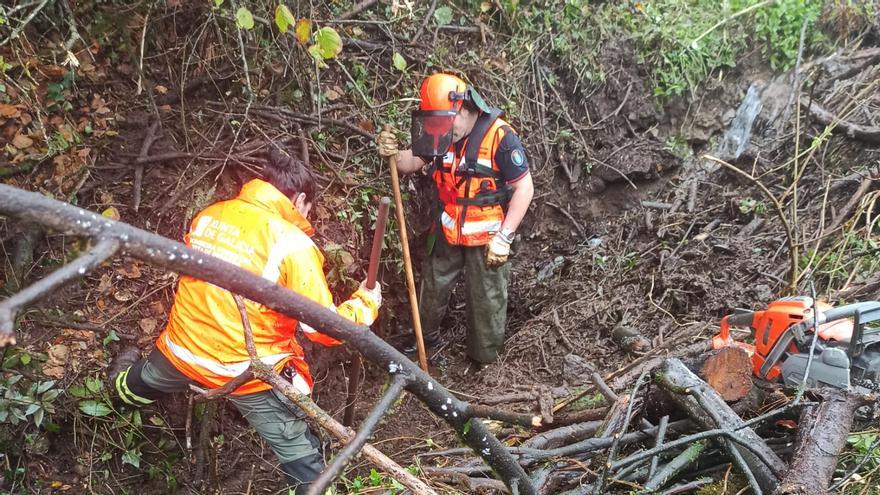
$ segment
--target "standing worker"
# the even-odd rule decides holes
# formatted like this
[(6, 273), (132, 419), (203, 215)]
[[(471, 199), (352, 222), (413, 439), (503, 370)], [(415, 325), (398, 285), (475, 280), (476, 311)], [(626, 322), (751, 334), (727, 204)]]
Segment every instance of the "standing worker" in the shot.
[[(264, 180), (254, 179), (245, 184), (236, 198), (211, 205), (195, 217), (185, 240), (188, 246), (248, 270), (300, 294), (359, 324), (370, 325), (376, 318), (381, 301), (379, 285), (370, 291), (362, 284), (350, 300), (335, 308), (323, 271), (323, 256), (311, 239), (314, 231), (307, 218), (315, 198), (314, 178), (301, 161), (273, 148), (264, 172)], [(192, 384), (216, 389), (246, 370), (250, 362), (240, 313), (231, 293), (212, 284), (187, 276), (181, 276), (167, 327), (160, 335), (151, 354), (121, 372), (114, 381), (123, 402), (136, 406), (152, 403), (166, 393), (184, 391)], [(302, 412), (268, 384), (255, 378), (235, 390), (228, 398), (270, 446), (278, 457), (292, 493), (303, 494), (324, 468), (318, 441), (310, 431)], [(313, 383), (303, 352), (294, 335), (297, 324), (309, 340), (328, 346), (340, 345), (338, 341), (299, 321), (247, 300), (246, 307), (253, 332), (257, 355), (303, 394), (311, 394)]]
[(501, 117), (501, 109), (489, 107), (475, 89), (456, 76), (439, 73), (427, 77), (422, 84), (420, 109), (412, 114), (412, 149), (399, 151), (397, 139), (393, 132), (383, 131), (378, 138), (378, 150), (381, 157), (396, 157), (400, 173), (412, 173), (427, 167), (435, 185), (434, 240), (423, 268), (419, 303), (421, 323), (425, 336), (436, 335), (446, 312), (451, 293), (462, 271), (465, 279), (468, 329), (467, 355), (479, 365), (495, 362), (503, 347), (507, 308), (510, 266), (507, 262), (516, 232), (533, 198), (534, 188), (525, 152), (517, 134)]

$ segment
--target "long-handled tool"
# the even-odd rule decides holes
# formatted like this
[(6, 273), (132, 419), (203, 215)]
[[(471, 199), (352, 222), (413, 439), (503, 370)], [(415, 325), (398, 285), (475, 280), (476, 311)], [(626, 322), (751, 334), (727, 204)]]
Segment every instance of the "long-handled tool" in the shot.
[[(389, 160), (396, 211), (399, 227), (401, 244), (404, 260), (404, 265), (409, 296), (414, 330), (418, 352), (419, 366), (426, 372), (428, 371), (426, 355), (420, 319), (410, 254), (408, 245), (408, 241), (399, 181), (399, 177), (397, 167), (397, 156), (390, 156)], [(391, 131), (390, 125), (386, 125), (384, 130)]]
[[(389, 197), (381, 197), (379, 204), (369, 263), (365, 285), (367, 289), (371, 290), (375, 287), (383, 243), (384, 234), (386, 229), (390, 201)], [(349, 375), (349, 382), (346, 408), (344, 412), (343, 421), (343, 426), (351, 426), (353, 420), (355, 403), (359, 389), (362, 376), (362, 361), (360, 353), (356, 352), (352, 360)]]

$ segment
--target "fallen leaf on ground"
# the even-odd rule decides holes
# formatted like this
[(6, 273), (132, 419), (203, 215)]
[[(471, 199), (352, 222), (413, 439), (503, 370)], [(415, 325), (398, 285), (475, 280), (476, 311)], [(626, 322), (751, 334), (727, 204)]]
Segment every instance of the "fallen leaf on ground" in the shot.
[(164, 304), (160, 301), (154, 301), (149, 304), (149, 306), (151, 311), (155, 314), (160, 315), (164, 315), (165, 313), (165, 308)]
[(43, 365), (42, 370), (45, 375), (52, 378), (60, 379), (64, 377), (66, 364), (70, 353), (68, 347), (63, 344), (58, 344), (50, 347), (48, 351), (48, 359)]
[(131, 300), (133, 296), (130, 291), (124, 290), (120, 290), (115, 292), (113, 296), (117, 301), (122, 302), (127, 302)]
[(118, 273), (129, 279), (135, 279), (140, 278), (142, 274), (139, 267), (139, 262), (131, 261), (126, 264), (128, 265), (119, 268), (115, 271)]
[(99, 293), (106, 293), (112, 286), (112, 280), (109, 274), (103, 273), (101, 277), (98, 288)]
[(144, 318), (138, 321), (139, 326), (144, 333), (148, 334), (152, 334), (155, 330), (158, 325), (157, 320), (150, 318)]
[(33, 144), (33, 140), (29, 137), (22, 134), (17, 134), (12, 141), (13, 146), (19, 149), (25, 149), (31, 147)]
[(158, 86), (155, 86), (155, 90), (160, 94), (163, 95), (167, 93), (168, 92), (168, 88), (164, 86), (160, 85), (156, 85)]
[(109, 218), (115, 221), (119, 221), (121, 217), (119, 212), (117, 208), (111, 206), (102, 211), (102, 216)]
[(20, 116), (20, 110), (16, 107), (10, 104), (0, 103), (0, 116), (7, 118), (14, 118)]

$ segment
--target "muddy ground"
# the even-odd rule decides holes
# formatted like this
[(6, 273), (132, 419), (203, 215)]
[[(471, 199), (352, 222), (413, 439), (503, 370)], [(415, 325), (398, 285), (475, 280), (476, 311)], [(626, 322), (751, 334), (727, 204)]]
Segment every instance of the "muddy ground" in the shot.
[[(603, 84), (576, 88), (561, 68), (554, 89), (508, 66), (505, 82), (477, 65), (447, 57), (439, 67), (460, 71), (481, 88), (489, 101), (504, 103), (513, 86), (522, 97), (510, 120), (524, 137), (536, 183), (536, 198), (522, 228), (513, 266), (506, 348), (498, 362), (478, 371), (464, 360), (465, 320), (461, 295), (454, 296), (439, 347), (431, 353), (431, 374), (466, 401), (547, 386), (560, 400), (588, 386), (586, 369), (613, 375), (612, 385), (621, 390), (634, 380), (626, 368), (642, 356), (617, 347), (611, 338), (614, 328), (628, 328), (650, 340), (656, 357), (713, 334), (718, 319), (737, 307), (756, 308), (783, 294), (807, 292), (810, 281), (829, 299), (878, 298), (876, 282), (855, 259), (861, 252), (833, 237), (822, 247), (842, 249), (835, 270), (813, 271), (798, 257), (807, 274), (790, 290), (790, 245), (799, 244), (804, 257), (830, 224), (844, 225), (857, 238), (876, 211), (876, 187), (871, 183), (854, 206), (849, 202), (860, 189), (861, 178), (840, 180), (859, 170), (876, 170), (880, 153), (873, 144), (836, 133), (801, 162), (807, 166), (795, 180), (786, 164), (796, 148), (820, 134), (825, 125), (792, 109), (790, 75), (773, 73), (755, 51), (736, 68), (692, 95), (659, 104), (653, 97), (647, 68), (634, 63), (633, 48), (624, 39), (603, 48), (600, 63), (615, 70)], [(218, 46), (236, 47), (228, 35), (204, 23), (205, 10), (183, 6), (131, 25), (151, 28), (140, 93), (138, 68), (130, 62), (114, 62), (107, 44), (78, 52), (81, 77), (63, 93), (71, 105), (66, 117), (48, 116), (45, 123), (61, 132), (66, 124), (79, 129), (83, 139), (46, 163), (4, 179), (6, 183), (55, 195), (97, 212), (115, 208), (123, 221), (180, 240), (193, 213), (211, 202), (231, 197), (259, 168), (261, 156), (246, 144), (269, 138), (299, 144), (298, 126), (257, 105), (284, 107), (307, 114), (317, 111), (291, 94), (315, 89), (303, 51), (293, 50), (286, 64), (270, 63), (253, 70), (257, 99), (247, 118), (235, 53), (214, 53)], [(187, 423), (188, 400), (178, 396), (144, 411), (147, 443), (171, 442), (167, 458), (144, 446), (146, 471), (121, 462), (114, 446), (118, 425), (91, 421), (76, 412), (76, 398), (65, 395), (45, 447), (10, 447), (18, 433), (6, 431), (7, 461), (25, 466), (30, 484), (57, 481), (74, 491), (165, 493), (173, 483), (188, 492), (280, 493), (281, 483), (272, 455), (232, 407), (221, 401), (216, 430), (200, 436), (199, 410), (192, 425)], [(349, 124), (302, 123), (323, 193), (315, 218), (319, 244), (331, 251), (333, 289), (343, 299), (363, 275), (371, 225), (363, 210), (390, 187), (388, 175), (367, 135), (389, 121), (405, 132), (407, 102), (394, 104), (394, 112), (361, 107), (361, 90), (380, 103), (412, 96), (421, 75), (433, 71), (418, 59), (431, 49), (429, 34), (411, 50), (412, 72), (399, 76), (369, 66), (390, 61), (389, 50), (347, 51), (342, 60), (367, 66), (369, 84), (354, 89), (349, 76), (335, 64), (320, 74), (325, 99), (322, 116)], [(62, 343), (70, 352), (54, 377), (67, 387), (102, 374), (115, 354), (132, 345), (146, 353), (163, 325), (173, 297), (176, 276), (123, 257), (23, 318), (21, 348), (43, 356)], [(459, 445), (453, 431), (408, 395), (378, 430), (373, 443), (403, 465), (416, 463), (420, 452)], [(870, 88), (880, 56), (847, 63), (851, 73), (811, 59), (812, 97), (839, 112), (859, 95), (861, 108), (876, 109), (876, 88)], [(319, 404), (339, 417), (345, 402), (348, 350), (309, 347)], [(398, 251), (391, 253), (382, 270), (386, 304), (375, 332), (394, 342), (408, 333), (410, 326)], [(25, 279), (35, 280), (81, 248), (75, 239), (39, 232)], [(411, 243), (418, 266), (427, 227), (427, 178), (405, 179)], [(764, 97), (745, 150), (734, 157), (728, 132), (753, 82)], [(785, 212), (796, 239), (789, 241), (770, 201), (752, 181), (702, 156), (708, 153), (733, 163), (781, 197), (796, 184), (795, 215)], [(183, 151), (189, 154), (145, 164), (140, 208), (133, 209), (133, 161), (158, 114), (162, 124), (148, 157)], [(356, 411), (364, 416), (385, 382), (384, 374), (369, 364)], [(33, 44), (21, 58), (32, 57), (39, 86), (63, 81), (65, 68), (43, 68), (45, 54)], [(432, 34), (447, 45), (479, 42), (479, 34), (453, 31)], [(1, 235), (8, 254), (25, 227), (6, 221)], [(140, 41), (135, 33), (108, 31), (107, 43)], [(16, 116), (5, 122), (7, 139), (28, 126)], [(200, 438), (210, 443), (201, 459), (185, 447)], [(871, 126), (875, 115), (868, 111), (852, 118)], [(370, 473), (362, 460), (348, 477)], [(111, 329), (120, 340), (100, 345)], [(204, 80), (179, 97), (179, 87)], [(524, 403), (512, 407), (530, 411), (536, 404)], [(506, 431), (512, 444), (522, 431)], [(484, 49), (501, 49), (498, 38)]]

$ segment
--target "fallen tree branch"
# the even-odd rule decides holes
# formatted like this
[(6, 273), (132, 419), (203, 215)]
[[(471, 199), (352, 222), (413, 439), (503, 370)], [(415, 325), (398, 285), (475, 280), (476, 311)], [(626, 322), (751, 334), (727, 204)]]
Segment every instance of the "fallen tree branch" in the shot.
[[(216, 285), (305, 323), (336, 339), (345, 341), (390, 374), (404, 374), (408, 379), (406, 389), (423, 402), (431, 412), (445, 421), (460, 434), (463, 441), (483, 459), (512, 491), (524, 495), (535, 495), (534, 488), (528, 476), (516, 460), (481, 421), (472, 421), (467, 409), (469, 404), (457, 398), (405, 356), (371, 332), (369, 328), (352, 322), (297, 293), (276, 284), (249, 271), (162, 237), (35, 193), (0, 184), (0, 214), (35, 222), (53, 230), (84, 236), (117, 240), (128, 255)], [(299, 392), (276, 376), (268, 382), (281, 391), (294, 396)], [(0, 327), (0, 335), (10, 337), (11, 328), (4, 332)], [(338, 431), (346, 431), (340, 424)]]
[(78, 258), (5, 300), (0, 303), (0, 347), (16, 343), (14, 328), (15, 321), (17, 314), (22, 308), (48, 296), (57, 289), (95, 269), (112, 256), (119, 249), (119, 242), (114, 239), (102, 239), (97, 245)]
[[(344, 427), (325, 412), (307, 396), (297, 391), (290, 382), (284, 380), (269, 366), (258, 357), (253, 334), (244, 300), (239, 294), (233, 294), (233, 298), (239, 310), (243, 328), (247, 350), (251, 361), (249, 366), (255, 377), (271, 385), (282, 393), (295, 404), (308, 416), (340, 440), (351, 445), (359, 441), (366, 457), (378, 467), (384, 470), (415, 493), (423, 495), (438, 495), (433, 490), (398, 464), (370, 446), (365, 446), (366, 440), (373, 428), (366, 429), (366, 434), (355, 434), (348, 428)], [(394, 398), (400, 393), (405, 377), (397, 374), (394, 378), (398, 384)], [(332, 478), (322, 480), (328, 485), (336, 477), (334, 474)], [(314, 483), (307, 492), (313, 495)], [(337, 476), (344, 464), (335, 470)], [(380, 403), (385, 403), (384, 397)], [(355, 452), (350, 452), (349, 458)], [(387, 406), (383, 411), (387, 411)]]
[(654, 491), (662, 487), (677, 475), (682, 470), (694, 462), (705, 449), (709, 443), (705, 440), (695, 442), (669, 462), (644, 484), (644, 489), (650, 491)]
[(388, 413), (391, 407), (400, 396), (407, 380), (401, 375), (395, 375), (390, 385), (383, 396), (376, 404), (368, 416), (360, 426), (357, 434), (325, 469), (309, 489), (306, 495), (322, 495), (342, 472), (356, 454), (361, 450), (384, 415)]
[[(132, 202), (132, 207), (135, 212), (138, 211), (141, 201), (141, 196), (144, 167), (144, 162), (140, 163), (136, 162), (135, 167)], [(156, 139), (156, 134), (161, 123), (160, 119), (156, 118), (148, 129), (137, 157), (141, 160), (147, 156), (152, 145)]]
[[(775, 473), (782, 473), (786, 467), (782, 462), (752, 429), (744, 426), (745, 422), (734, 412), (714, 390), (693, 373), (679, 359), (667, 359), (656, 375), (659, 386), (669, 393), (670, 398), (690, 416), (700, 426), (707, 429), (720, 429), (721, 433), (731, 441), (737, 440), (737, 446), (731, 446), (729, 450), (736, 461), (736, 455), (741, 455), (749, 471), (754, 473), (755, 479), (763, 491), (772, 491), (778, 483)], [(744, 472), (747, 478), (750, 472)]]
[(823, 399), (818, 406), (803, 408), (799, 423), (795, 451), (788, 469), (774, 495), (815, 495), (829, 493), (829, 486), (838, 462), (838, 457), (847, 440), (857, 409), (870, 402), (865, 396), (836, 389), (826, 388), (819, 391)]
[(841, 133), (851, 138), (874, 144), (880, 143), (880, 127), (866, 126), (842, 120), (827, 110), (823, 108), (813, 100), (800, 103), (807, 107), (812, 117), (821, 124), (827, 126), (833, 126), (833, 132)]

